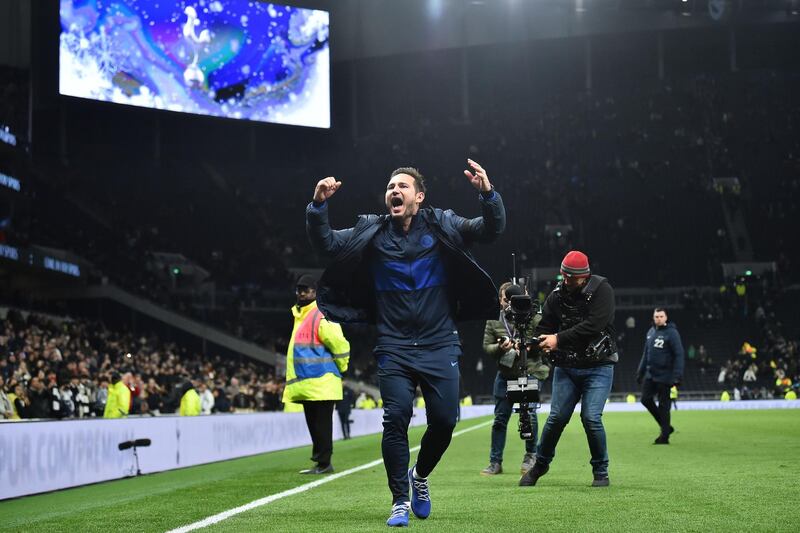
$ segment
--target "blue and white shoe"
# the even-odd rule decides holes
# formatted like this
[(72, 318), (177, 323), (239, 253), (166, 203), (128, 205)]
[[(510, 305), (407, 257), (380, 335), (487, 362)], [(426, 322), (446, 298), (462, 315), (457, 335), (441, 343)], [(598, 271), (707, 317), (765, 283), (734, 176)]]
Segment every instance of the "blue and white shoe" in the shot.
[(393, 505), (391, 514), (386, 523), (390, 527), (408, 527), (409, 521), (409, 508), (407, 503), (403, 502), (400, 502)]
[(411, 510), (417, 518), (424, 519), (430, 515), (431, 509), (431, 502), (430, 498), (428, 480), (415, 478), (413, 474), (415, 466), (408, 470), (408, 478), (410, 486), (411, 502)]

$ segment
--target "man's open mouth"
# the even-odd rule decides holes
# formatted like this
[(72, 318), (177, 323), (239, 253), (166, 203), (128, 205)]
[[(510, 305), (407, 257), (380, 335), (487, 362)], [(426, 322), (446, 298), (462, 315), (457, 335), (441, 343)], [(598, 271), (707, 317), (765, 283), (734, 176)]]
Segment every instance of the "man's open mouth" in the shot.
[(395, 196), (390, 199), (390, 203), (393, 208), (402, 206), (403, 205), (403, 201), (402, 197), (398, 196)]

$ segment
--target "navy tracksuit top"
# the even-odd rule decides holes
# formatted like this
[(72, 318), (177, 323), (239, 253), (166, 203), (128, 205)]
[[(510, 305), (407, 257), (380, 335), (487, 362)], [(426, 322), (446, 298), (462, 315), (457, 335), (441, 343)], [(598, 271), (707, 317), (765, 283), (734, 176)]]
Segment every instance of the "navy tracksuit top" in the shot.
[(372, 251), (370, 265), (377, 303), (377, 323), (378, 339), (376, 349), (396, 347), (418, 347), (433, 348), (460, 343), (448, 296), (447, 277), (440, 250), (441, 244), (421, 217), (414, 215), (408, 234), (392, 223), (376, 233), (371, 242)]

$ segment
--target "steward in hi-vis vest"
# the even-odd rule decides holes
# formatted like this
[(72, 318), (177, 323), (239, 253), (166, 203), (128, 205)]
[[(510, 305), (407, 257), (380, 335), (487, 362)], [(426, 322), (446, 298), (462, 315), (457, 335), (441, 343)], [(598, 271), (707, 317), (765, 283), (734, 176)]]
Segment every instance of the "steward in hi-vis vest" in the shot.
[(302, 404), (313, 445), (312, 459), (317, 465), (300, 473), (317, 474), (333, 472), (330, 460), (332, 453), (332, 419), (335, 402), (342, 399), (342, 373), (348, 369), (350, 345), (344, 336), (340, 325), (327, 321), (317, 307), (316, 298), (316, 279), (309, 275), (302, 275), (298, 281), (296, 289), (297, 303), (291, 310), (294, 317), (294, 325), (287, 351), (286, 374), (286, 384), (282, 401)]
[(300, 308), (293, 306), (294, 326), (287, 352), (286, 383), (283, 400), (293, 402), (327, 400), (342, 400), (342, 373), (348, 369), (350, 344), (344, 336), (340, 325), (327, 321), (317, 307), (317, 303), (314, 301)]

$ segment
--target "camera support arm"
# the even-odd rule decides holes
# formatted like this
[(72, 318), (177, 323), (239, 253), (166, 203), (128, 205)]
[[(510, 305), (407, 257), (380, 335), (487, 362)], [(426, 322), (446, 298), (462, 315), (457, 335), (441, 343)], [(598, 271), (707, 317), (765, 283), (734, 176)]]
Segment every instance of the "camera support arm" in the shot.
[(539, 381), (534, 377), (528, 375), (528, 344), (530, 340), (526, 338), (528, 327), (533, 317), (533, 303), (529, 295), (516, 295), (511, 298), (510, 314), (515, 326), (515, 343), (520, 354), (518, 370), (518, 378), (507, 381), (507, 398), (513, 403), (518, 403), (519, 407), (514, 410), (519, 413), (519, 429), (520, 437), (524, 440), (531, 440), (535, 438), (531, 421), (531, 408), (535, 409), (539, 401)]

